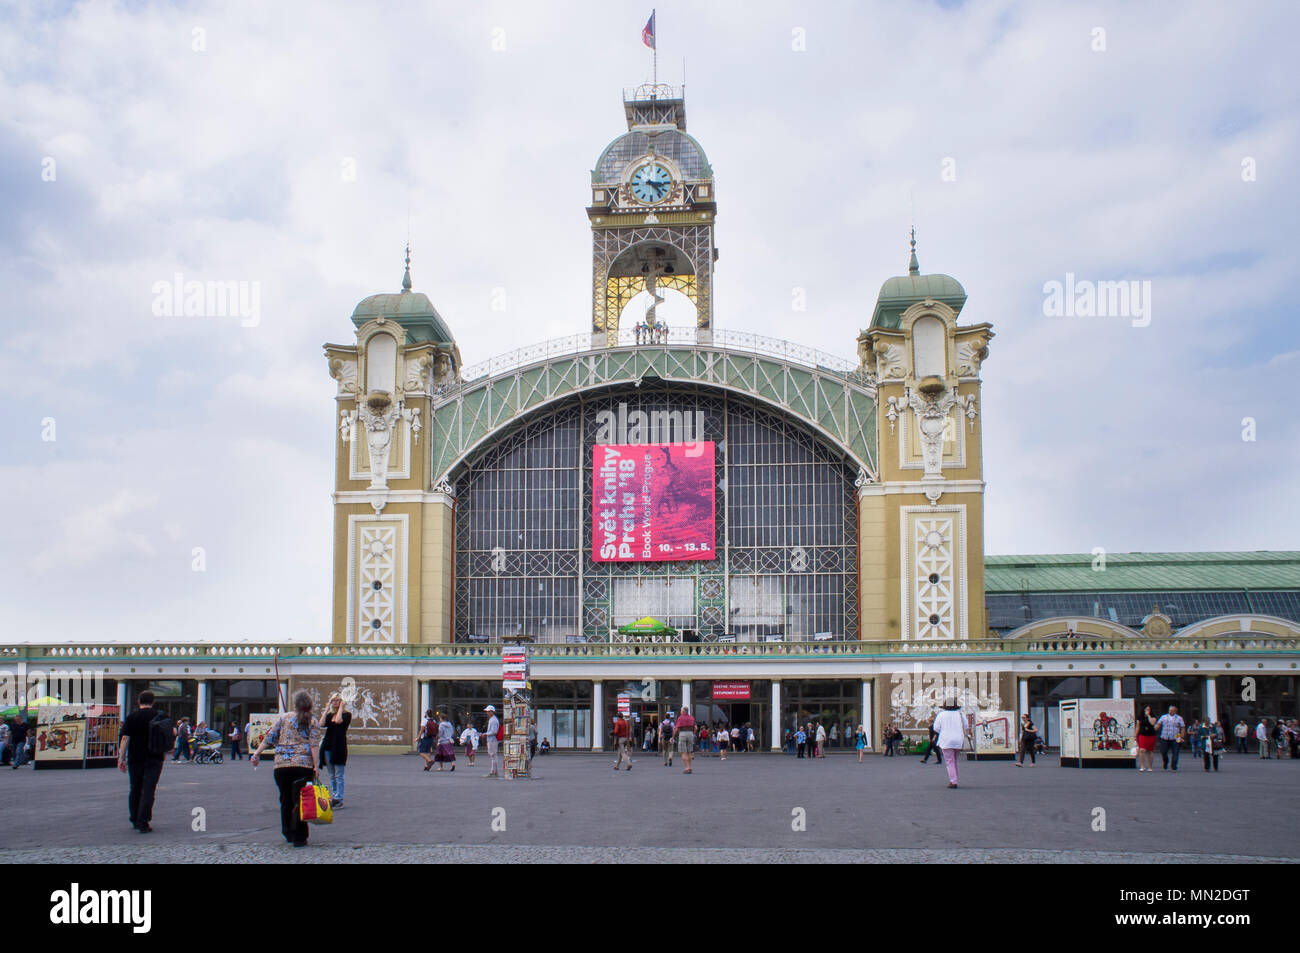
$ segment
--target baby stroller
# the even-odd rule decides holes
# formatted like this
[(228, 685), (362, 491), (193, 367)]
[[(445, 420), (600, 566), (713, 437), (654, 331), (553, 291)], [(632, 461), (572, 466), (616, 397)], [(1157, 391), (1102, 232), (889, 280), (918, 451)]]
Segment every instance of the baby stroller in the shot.
[(192, 741), (193, 764), (223, 764), (220, 736), (212, 737), (215, 732), (209, 732), (208, 737), (202, 740), (196, 737)]

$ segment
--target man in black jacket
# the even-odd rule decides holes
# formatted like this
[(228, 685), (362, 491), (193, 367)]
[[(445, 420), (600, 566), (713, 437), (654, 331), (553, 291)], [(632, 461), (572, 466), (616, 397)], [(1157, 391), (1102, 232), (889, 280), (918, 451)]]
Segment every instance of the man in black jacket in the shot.
[(935, 757), (935, 764), (942, 765), (943, 761), (938, 744), (938, 734), (934, 727), (934, 718), (932, 717), (928, 725), (929, 737), (929, 745), (920, 763), (926, 763), (932, 753)]
[(165, 754), (152, 754), (149, 744), (149, 726), (155, 716), (153, 692), (147, 690), (140, 693), (138, 710), (123, 720), (119, 745), (118, 769), (128, 774), (130, 783), (128, 799), (129, 815), (132, 826), (141, 834), (153, 831), (150, 825), (156, 789), (165, 759)]

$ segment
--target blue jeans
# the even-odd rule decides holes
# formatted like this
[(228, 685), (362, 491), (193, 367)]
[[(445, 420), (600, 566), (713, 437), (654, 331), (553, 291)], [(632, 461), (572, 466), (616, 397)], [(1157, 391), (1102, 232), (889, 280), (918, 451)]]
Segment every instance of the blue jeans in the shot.
[(328, 766), (330, 784), (331, 800), (337, 802), (344, 800), (345, 788), (345, 778), (346, 764), (334, 764), (327, 753), (321, 755), (322, 766)]
[(1178, 768), (1179, 752), (1179, 747), (1178, 742), (1174, 739), (1167, 739), (1161, 738), (1161, 747), (1162, 761), (1165, 767), (1171, 767), (1175, 772)]

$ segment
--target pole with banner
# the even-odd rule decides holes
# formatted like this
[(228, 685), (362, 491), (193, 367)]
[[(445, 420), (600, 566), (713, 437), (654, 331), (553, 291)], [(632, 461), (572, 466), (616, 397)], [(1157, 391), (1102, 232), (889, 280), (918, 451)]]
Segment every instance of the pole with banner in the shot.
[(528, 649), (523, 636), (506, 637), (502, 655), (503, 708), (502, 721), (504, 731), (503, 775), (507, 780), (531, 779), (531, 760), (529, 748), (529, 736), (533, 718)]

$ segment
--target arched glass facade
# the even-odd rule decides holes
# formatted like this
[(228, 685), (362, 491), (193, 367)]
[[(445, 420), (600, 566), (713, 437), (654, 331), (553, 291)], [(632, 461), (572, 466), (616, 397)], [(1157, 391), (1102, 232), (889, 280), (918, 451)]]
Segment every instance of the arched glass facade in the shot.
[[(526, 635), (545, 642), (608, 640), (611, 630), (648, 614), (679, 629), (687, 640), (804, 640), (858, 638), (856, 467), (800, 424), (741, 397), (700, 387), (647, 387), (590, 394), (526, 421), (462, 468), (456, 479), (455, 634), (457, 641), (495, 641), (506, 635)], [(602, 411), (618, 414), (620, 404), (633, 411), (689, 414), (703, 425), (702, 439), (716, 443), (715, 478), (718, 491), (714, 560), (658, 563), (595, 562), (591, 559), (592, 455)]]

